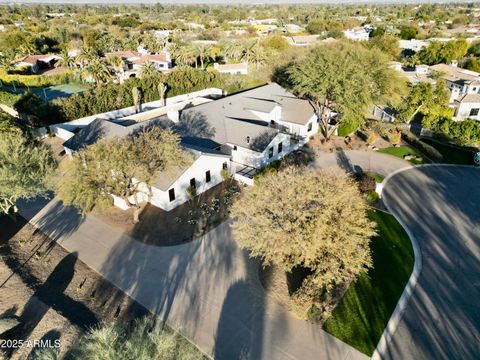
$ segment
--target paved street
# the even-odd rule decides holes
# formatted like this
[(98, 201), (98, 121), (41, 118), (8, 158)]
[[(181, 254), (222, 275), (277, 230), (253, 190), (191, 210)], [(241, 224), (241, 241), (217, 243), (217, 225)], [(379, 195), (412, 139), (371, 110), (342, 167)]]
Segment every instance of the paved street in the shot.
[(317, 326), (296, 318), (266, 297), (258, 280), (258, 263), (250, 260), (246, 254), (237, 247), (231, 236), (229, 223), (222, 224), (200, 240), (183, 245), (162, 248), (145, 245), (124, 235), (92, 216), (82, 219), (70, 208), (64, 207), (53, 200), (38, 212), (43, 204), (21, 206), (21, 213), (70, 251), (78, 253), (79, 258), (133, 298), (176, 328), (180, 329), (205, 352), (219, 359), (368, 359), (365, 355), (326, 333)]
[(480, 348), (480, 169), (450, 166), (446, 167), (428, 166), (400, 172), (390, 179), (384, 189), (383, 195), (387, 200), (390, 209), (409, 229), (419, 244), (422, 261), (422, 266), (417, 284), (391, 342), (387, 347), (386, 359), (461, 359), (479, 359)]

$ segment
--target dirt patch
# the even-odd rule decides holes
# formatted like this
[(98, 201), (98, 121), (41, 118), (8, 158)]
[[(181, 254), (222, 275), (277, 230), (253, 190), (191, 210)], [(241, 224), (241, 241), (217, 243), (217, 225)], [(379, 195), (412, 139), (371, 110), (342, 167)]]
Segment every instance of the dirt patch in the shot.
[[(20, 321), (18, 325), (0, 336), (4, 339), (27, 340), (60, 339), (60, 352), (65, 353), (78, 336), (86, 330), (101, 323), (119, 321), (128, 323), (134, 319), (145, 315), (149, 312), (127, 296), (78, 259), (75, 255), (69, 253), (21, 218), (18, 223), (13, 223), (9, 218), (3, 217), (0, 221), (1, 232), (0, 237), (0, 253), (2, 260), (0, 264), (0, 314), (14, 316)], [(25, 347), (7, 352), (13, 359), (26, 358), (33, 349)]]
[(147, 203), (140, 214), (140, 220), (139, 224), (134, 224), (131, 210), (124, 211), (114, 207), (106, 209), (95, 209), (94, 215), (103, 221), (115, 227), (135, 239), (143, 243), (159, 246), (173, 246), (189, 242), (202, 236), (228, 218), (229, 214), (229, 208), (234, 196), (240, 191), (240, 187), (235, 180), (228, 180), (199, 195), (192, 201), (187, 202), (168, 212)]
[[(321, 135), (317, 134), (309, 143), (310, 147), (318, 151), (323, 152), (333, 152), (339, 150), (362, 150), (366, 151), (371, 149), (363, 139), (355, 134), (351, 136), (349, 141), (347, 142), (344, 137), (334, 136), (331, 137), (330, 141), (326, 142), (321, 142)], [(383, 138), (379, 137), (373, 145), (378, 148), (388, 147), (392, 145)]]

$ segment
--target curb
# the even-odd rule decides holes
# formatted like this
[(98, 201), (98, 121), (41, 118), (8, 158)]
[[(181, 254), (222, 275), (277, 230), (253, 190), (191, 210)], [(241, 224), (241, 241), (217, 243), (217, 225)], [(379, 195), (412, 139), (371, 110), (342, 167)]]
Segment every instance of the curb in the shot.
[[(388, 196), (382, 198), (385, 206), (390, 213), (391, 213), (404, 229), (411, 241), (414, 252), (414, 267), (406, 286), (388, 322), (373, 354), (371, 358), (375, 360), (379, 360), (383, 359), (386, 353), (388, 343), (391, 341), (394, 334), (402, 317), (403, 313), (417, 283), (422, 266), (422, 259), (419, 245), (416, 238), (415, 238), (410, 230), (388, 204)], [(443, 164), (425, 164), (412, 167), (408, 167), (396, 170), (387, 176), (382, 183), (385, 187), (390, 178), (401, 172), (412, 169), (427, 167), (454, 167), (475, 168), (475, 166), (469, 165)]]

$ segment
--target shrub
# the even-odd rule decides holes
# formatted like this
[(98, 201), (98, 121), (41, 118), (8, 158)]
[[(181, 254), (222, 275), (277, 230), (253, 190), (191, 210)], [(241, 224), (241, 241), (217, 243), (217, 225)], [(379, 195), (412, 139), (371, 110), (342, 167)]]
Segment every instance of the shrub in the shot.
[(406, 142), (415, 147), (422, 152), (433, 161), (440, 162), (443, 160), (443, 155), (435, 148), (425, 143), (419, 139), (412, 133), (405, 130), (401, 132), (401, 136)]
[(372, 145), (379, 139), (379, 135), (377, 133), (373, 132), (371, 132), (368, 136), (366, 140), (366, 142), (368, 145)]
[(12, 87), (14, 81), (16, 87), (39, 87), (57, 85), (64, 84), (72, 82), (78, 82), (77, 76), (71, 71), (67, 71), (61, 74), (43, 75), (25, 75), (13, 74), (11, 75), (4, 72), (0, 72), (0, 80), (4, 86)]
[(374, 190), (370, 190), (364, 194), (364, 198), (367, 203), (367, 204), (372, 205), (376, 204), (379, 200), (380, 198), (379, 194), (375, 191)]
[(358, 122), (354, 121), (350, 121), (344, 120), (346, 121), (341, 122), (338, 128), (338, 135), (343, 137), (346, 136), (353, 134), (358, 129), (360, 125)]
[(397, 145), (400, 143), (401, 139), (401, 132), (399, 131), (394, 131), (388, 135), (388, 139), (391, 144), (393, 145)]
[(363, 193), (376, 189), (376, 183), (375, 179), (367, 174), (362, 172), (363, 173), (356, 174), (355, 179), (356, 179), (359, 190)]
[(21, 95), (14, 94), (1, 90), (0, 91), (0, 103), (11, 107), (20, 99)]

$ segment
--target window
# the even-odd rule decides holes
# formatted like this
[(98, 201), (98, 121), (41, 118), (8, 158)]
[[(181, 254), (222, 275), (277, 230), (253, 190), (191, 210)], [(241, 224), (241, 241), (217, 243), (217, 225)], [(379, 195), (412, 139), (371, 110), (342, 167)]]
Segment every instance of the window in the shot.
[(171, 202), (175, 200), (175, 191), (173, 188), (169, 190), (169, 201)]
[(207, 172), (206, 170), (206, 181), (207, 183), (211, 181), (211, 174), (209, 169)]
[(480, 109), (478, 108), (472, 108), (470, 111), (469, 117), (470, 116), (477, 116), (479, 113)]
[(268, 151), (268, 157), (271, 158), (273, 157), (274, 149), (273, 147), (270, 147)]
[(308, 127), (307, 131), (311, 131), (312, 129), (312, 123), (310, 123), (312, 122), (308, 123)]
[(229, 169), (228, 168), (228, 166), (227, 162), (225, 162), (222, 164), (222, 168), (225, 170)]
[(283, 149), (283, 144), (281, 141), (278, 145), (278, 153), (281, 153)]
[(191, 188), (196, 189), (196, 182), (195, 178), (191, 178), (193, 179), (190, 179), (190, 186)]

